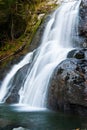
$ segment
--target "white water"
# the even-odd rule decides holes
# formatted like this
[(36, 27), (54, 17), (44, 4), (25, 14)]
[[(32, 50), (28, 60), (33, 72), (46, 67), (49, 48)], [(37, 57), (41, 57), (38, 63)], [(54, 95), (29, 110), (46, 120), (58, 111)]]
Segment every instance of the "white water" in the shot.
[[(54, 13), (49, 21), (45, 30), (44, 35), (42, 40), (42, 44), (40, 46), (36, 51), (36, 55), (31, 64), (32, 67), (30, 68), (26, 76), (25, 75), (26, 79), (21, 88), (19, 92), (20, 98), (19, 103), (23, 104), (27, 104), (32, 107), (38, 107), (42, 108), (46, 107), (46, 96), (48, 88), (49, 81), (52, 74), (55, 68), (61, 61), (65, 59), (68, 52), (72, 49), (73, 49), (72, 45), (73, 41), (73, 36), (77, 31), (77, 25), (78, 21), (77, 16), (78, 18), (79, 5), (81, 0), (78, 1), (74, 1), (62, 4), (62, 6), (54, 12)], [(14, 76), (18, 70), (26, 64), (30, 62), (31, 62), (32, 58), (34, 52), (30, 53), (29, 53), (20, 63), (13, 67), (9, 74), (7, 75), (2, 84), (0, 91), (0, 101), (3, 102), (4, 102), (7, 97), (6, 95), (9, 95), (9, 90), (12, 86), (11, 81)]]
[(25, 56), (23, 60), (18, 64), (13, 66), (12, 70), (10, 71), (4, 80), (0, 89), (0, 102), (4, 102), (5, 99), (4, 99), (7, 94), (8, 93), (10, 88), (11, 88), (11, 81), (14, 76), (18, 70), (24, 66), (25, 65), (31, 62), (32, 54), (34, 53), (29, 53), (29, 54)]

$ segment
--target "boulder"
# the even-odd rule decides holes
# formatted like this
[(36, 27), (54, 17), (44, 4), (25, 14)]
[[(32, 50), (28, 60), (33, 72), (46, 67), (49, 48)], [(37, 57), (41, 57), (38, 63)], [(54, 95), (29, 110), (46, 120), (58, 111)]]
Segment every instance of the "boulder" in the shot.
[(68, 53), (67, 57), (70, 57), (60, 63), (56, 68), (53, 74), (50, 82), (51, 82), (49, 86), (48, 95), (48, 108), (50, 108), (54, 110), (61, 110), (67, 112), (74, 113), (82, 115), (87, 115), (87, 49), (76, 49), (78, 50), (74, 50)]

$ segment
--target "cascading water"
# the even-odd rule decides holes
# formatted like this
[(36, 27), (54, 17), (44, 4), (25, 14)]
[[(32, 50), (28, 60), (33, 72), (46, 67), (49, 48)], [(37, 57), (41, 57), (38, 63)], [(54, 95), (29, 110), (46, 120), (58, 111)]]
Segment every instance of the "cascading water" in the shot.
[(27, 104), (30, 106), (44, 108), (42, 107), (46, 107), (46, 97), (49, 81), (52, 74), (55, 68), (61, 61), (65, 59), (68, 52), (73, 48), (72, 43), (73, 45), (73, 35), (78, 32), (77, 29), (78, 17), (79, 5), (81, 1), (82, 0), (77, 1), (72, 1), (67, 3), (63, 3), (61, 7), (55, 11), (48, 23), (43, 36), (42, 43), (39, 48), (36, 49), (36, 54), (32, 59), (34, 52), (30, 53), (18, 64), (14, 66), (10, 72), (6, 77), (4, 80), (0, 89), (0, 101), (4, 103), (9, 94), (9, 88), (10, 90), (13, 86), (12, 85), (12, 80), (14, 77), (17, 71), (26, 64), (30, 62), (31, 62), (31, 66), (30, 64), (29, 69), (26, 75), (20, 90), (19, 93), (20, 96), (19, 103)]

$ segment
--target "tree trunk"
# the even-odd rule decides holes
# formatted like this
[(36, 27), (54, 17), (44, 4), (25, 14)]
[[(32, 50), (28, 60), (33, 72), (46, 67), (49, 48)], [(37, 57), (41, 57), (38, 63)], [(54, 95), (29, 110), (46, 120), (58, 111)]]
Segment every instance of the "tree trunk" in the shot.
[(12, 19), (11, 28), (11, 38), (13, 42), (14, 39), (14, 26), (13, 17), (12, 15)]

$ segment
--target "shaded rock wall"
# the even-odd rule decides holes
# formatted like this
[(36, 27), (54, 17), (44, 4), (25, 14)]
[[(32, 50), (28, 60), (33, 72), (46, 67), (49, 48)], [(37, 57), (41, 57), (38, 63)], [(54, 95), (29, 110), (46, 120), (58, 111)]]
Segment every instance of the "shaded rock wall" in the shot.
[[(9, 91), (9, 93), (7, 93), (6, 98), (8, 99), (6, 99), (6, 103), (17, 103), (19, 100), (19, 91), (23, 83), (26, 78), (25, 74), (26, 75), (27, 74), (29, 66), (31, 65), (29, 64), (28, 64), (24, 66), (19, 70), (18, 71), (12, 80), (12, 86)], [(7, 97), (8, 97), (9, 98), (7, 98)]]
[(49, 88), (48, 97), (48, 107), (55, 110), (61, 110), (71, 112), (73, 112), (84, 115), (86, 114), (87, 116), (87, 49), (78, 49), (70, 52), (69, 53), (67, 56), (68, 58), (60, 63), (55, 70), (51, 80), (51, 83)]
[(82, 39), (83, 45), (81, 46), (86, 47), (87, 47), (87, 0), (82, 0), (80, 5), (79, 16), (79, 35), (83, 40)]

